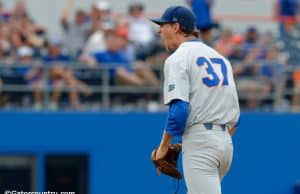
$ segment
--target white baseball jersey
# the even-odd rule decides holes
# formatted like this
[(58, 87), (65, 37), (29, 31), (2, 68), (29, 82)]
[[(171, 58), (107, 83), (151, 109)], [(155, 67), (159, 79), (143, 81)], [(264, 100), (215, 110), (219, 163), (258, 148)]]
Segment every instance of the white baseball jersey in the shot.
[(168, 104), (175, 99), (179, 99), (190, 103), (190, 107), (188, 119), (186, 124), (186, 128), (199, 123), (227, 124), (231, 128), (237, 123), (240, 113), (237, 94), (230, 62), (224, 57), (216, 51), (199, 41), (190, 41), (182, 43), (172, 55), (167, 58), (164, 67), (164, 103)]

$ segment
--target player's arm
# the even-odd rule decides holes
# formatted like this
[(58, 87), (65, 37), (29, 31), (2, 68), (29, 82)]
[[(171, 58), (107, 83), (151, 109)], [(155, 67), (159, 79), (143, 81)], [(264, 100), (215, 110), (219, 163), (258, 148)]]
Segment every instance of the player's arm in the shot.
[(237, 121), (237, 122), (230, 130), (229, 128), (229, 133), (233, 138), (233, 136), (235, 133), (237, 128), (240, 123), (240, 117)]
[(169, 134), (164, 131), (160, 144), (156, 152), (156, 155), (154, 157), (155, 159), (159, 159), (164, 157), (167, 152), (168, 148), (168, 145), (171, 143), (173, 136)]
[(236, 127), (233, 127), (229, 130), (229, 134), (233, 137), (234, 133), (235, 135)]
[(32, 68), (26, 72), (24, 79), (28, 81), (29, 80), (33, 79), (38, 73), (41, 67), (39, 67), (41, 66), (36, 64), (32, 67), (34, 68)]
[[(164, 76), (165, 74), (164, 87), (164, 104), (169, 106), (168, 114), (164, 134), (161, 140), (161, 143), (157, 150), (156, 154), (157, 158), (164, 156), (168, 147), (168, 146), (171, 141), (173, 136), (181, 136), (184, 130), (188, 116), (189, 110), (189, 75), (187, 74), (188, 64), (186, 60), (182, 57), (179, 57), (179, 53), (177, 57), (167, 59), (165, 65), (165, 69)], [(181, 56), (185, 54), (186, 50), (181, 50), (180, 52), (183, 52)]]
[(186, 0), (186, 3), (191, 6), (192, 6), (193, 0)]
[(206, 0), (207, 3), (210, 8), (214, 2), (214, 0)]
[(158, 149), (157, 150), (156, 155), (156, 159), (162, 158), (166, 153), (168, 149), (168, 145), (169, 145), (174, 135), (175, 136), (182, 136), (186, 123), (188, 117), (189, 109), (189, 103), (182, 100), (177, 99), (170, 101), (168, 115), (167, 119), (166, 128), (164, 132)]
[(61, 15), (60, 21), (62, 26), (63, 26), (64, 29), (67, 29), (69, 25), (69, 20), (68, 18), (71, 11), (71, 9), (73, 6), (75, 2), (75, 0), (68, 0), (67, 4), (65, 6)]
[(89, 55), (84, 53), (79, 57), (79, 61), (83, 62), (88, 68), (97, 68), (97, 60), (96, 60), (94, 55), (96, 54), (93, 54)]
[(273, 16), (276, 21), (280, 20), (282, 18), (279, 18), (280, 14), (280, 5), (277, 1), (274, 5), (274, 11)]

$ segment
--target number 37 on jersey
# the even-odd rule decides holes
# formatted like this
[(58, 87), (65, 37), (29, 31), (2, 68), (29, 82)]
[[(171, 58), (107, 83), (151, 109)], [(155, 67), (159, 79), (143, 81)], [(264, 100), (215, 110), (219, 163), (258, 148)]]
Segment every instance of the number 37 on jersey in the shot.
[[(224, 86), (230, 85), (229, 84), (227, 74), (227, 69), (226, 64), (222, 58), (213, 58), (199, 57), (196, 62), (199, 67), (200, 67), (204, 66), (207, 74), (207, 76), (203, 77), (202, 80), (203, 84), (209, 87), (213, 87), (218, 86), (222, 81), (221, 85)], [(216, 68), (221, 68), (221, 73), (223, 77), (223, 80), (216, 72)]]

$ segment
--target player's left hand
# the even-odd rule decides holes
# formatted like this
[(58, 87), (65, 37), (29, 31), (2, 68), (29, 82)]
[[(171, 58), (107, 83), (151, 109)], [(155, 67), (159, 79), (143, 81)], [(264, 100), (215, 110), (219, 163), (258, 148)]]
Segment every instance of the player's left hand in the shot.
[(160, 146), (155, 150), (153, 150), (151, 156), (152, 160), (157, 160), (163, 158), (166, 154), (168, 150), (168, 147), (164, 147)]
[(181, 144), (170, 144), (167, 148), (161, 147), (157, 148), (159, 149), (154, 149), (151, 155), (151, 160), (152, 158), (153, 163), (157, 169), (158, 173), (159, 176), (160, 172), (177, 179), (181, 179), (182, 177), (180, 172), (178, 171), (177, 166), (177, 162), (179, 155), (181, 151)]

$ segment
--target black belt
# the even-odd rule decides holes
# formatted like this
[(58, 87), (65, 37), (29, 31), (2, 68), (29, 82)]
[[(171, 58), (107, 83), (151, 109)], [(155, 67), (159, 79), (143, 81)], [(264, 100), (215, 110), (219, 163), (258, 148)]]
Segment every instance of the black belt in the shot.
[(216, 125), (221, 126), (222, 130), (222, 131), (226, 131), (226, 125), (224, 124), (219, 124), (207, 123), (203, 123), (204, 127), (208, 130), (212, 130), (213, 126)]

